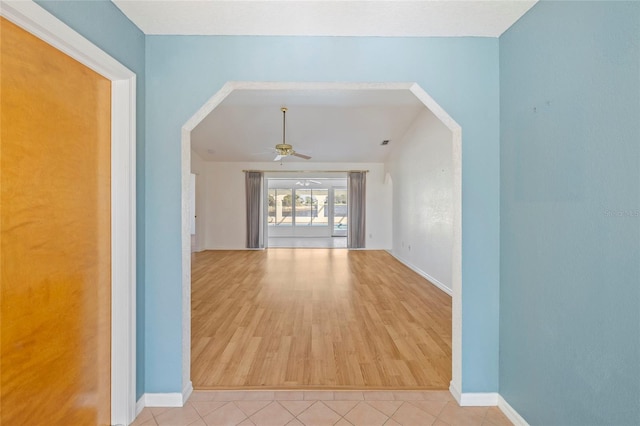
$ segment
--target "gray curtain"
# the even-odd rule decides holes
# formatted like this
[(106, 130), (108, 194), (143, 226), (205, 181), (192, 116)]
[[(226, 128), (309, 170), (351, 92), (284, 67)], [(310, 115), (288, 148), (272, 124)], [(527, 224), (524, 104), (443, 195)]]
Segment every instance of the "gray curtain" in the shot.
[(365, 238), (366, 234), (365, 227), (366, 188), (366, 172), (348, 172), (348, 248), (365, 248)]
[(247, 241), (247, 248), (261, 248), (260, 242), (261, 200), (263, 174), (260, 172), (245, 172), (246, 206)]

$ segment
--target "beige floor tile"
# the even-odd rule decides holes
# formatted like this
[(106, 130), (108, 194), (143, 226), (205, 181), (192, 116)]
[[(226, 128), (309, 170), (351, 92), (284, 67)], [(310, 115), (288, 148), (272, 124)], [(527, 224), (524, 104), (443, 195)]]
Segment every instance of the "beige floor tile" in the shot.
[(245, 396), (245, 391), (215, 391), (214, 394), (214, 400), (219, 401), (234, 401), (243, 400)]
[(424, 397), (422, 392), (409, 391), (396, 391), (394, 392), (393, 392), (395, 401), (396, 400), (406, 401), (417, 400), (424, 400)]
[(220, 391), (194, 391), (191, 395), (188, 400), (189, 402), (200, 401), (211, 401), (216, 400), (216, 397), (219, 392)]
[(336, 423), (335, 424), (334, 426), (353, 426), (350, 422), (343, 418)]
[(384, 414), (388, 416), (392, 416), (398, 409), (403, 403), (403, 401), (367, 401), (367, 404), (382, 412)]
[(394, 396), (393, 392), (381, 391), (364, 391), (363, 394), (365, 400), (387, 400), (385, 401), (394, 400)]
[(347, 420), (355, 426), (381, 426), (390, 418), (384, 414), (365, 402), (361, 402), (344, 417)]
[(200, 419), (200, 416), (193, 406), (188, 404), (183, 407), (176, 408), (172, 408), (154, 417), (159, 426), (187, 426)]
[(242, 399), (245, 400), (263, 400), (273, 401), (275, 398), (275, 392), (273, 391), (244, 391), (244, 395)]
[(306, 426), (332, 426), (341, 418), (338, 414), (319, 401), (318, 401), (298, 416), (296, 417)]
[(255, 400), (251, 401), (238, 401), (234, 402), (237, 407), (242, 411), (249, 417), (265, 407), (271, 403), (271, 401), (264, 401)]
[(312, 405), (316, 401), (279, 401), (279, 403), (295, 416), (301, 413)]
[(334, 398), (334, 392), (332, 391), (304, 391), (304, 400), (315, 400), (313, 401), (322, 400), (333, 400)]
[(426, 391), (422, 393), (423, 399), (427, 400), (436, 401), (451, 402), (455, 401), (455, 400), (449, 391)]
[(194, 407), (200, 416), (203, 417), (217, 409), (226, 404), (226, 402), (220, 401), (191, 401), (191, 400), (187, 403)]
[(304, 399), (304, 395), (302, 391), (275, 391), (274, 394), (275, 400), (302, 400)]
[(324, 401), (324, 404), (341, 416), (343, 416), (355, 407), (358, 403), (358, 401)]
[(154, 416), (157, 416), (171, 409), (171, 407), (148, 407), (151, 411)]
[(438, 419), (452, 426), (480, 426), (482, 423), (488, 410), (488, 407), (460, 407), (454, 402), (448, 402), (438, 417)]
[(233, 403), (229, 402), (214, 411), (203, 418), (206, 424), (210, 426), (219, 426), (236, 425), (246, 419), (247, 416)]
[(392, 419), (404, 426), (427, 426), (432, 425), (436, 418), (422, 410), (407, 402), (406, 402), (393, 414)]
[(357, 391), (338, 391), (334, 392), (334, 400), (364, 400), (363, 392)]
[(200, 418), (199, 419), (192, 423), (187, 426), (207, 426), (205, 422)]
[(253, 421), (256, 426), (284, 426), (294, 418), (294, 416), (277, 402), (272, 402), (249, 418)]
[(294, 419), (285, 425), (288, 426), (304, 426), (304, 424), (299, 421), (300, 420)]
[(251, 420), (247, 419), (246, 419), (237, 425), (238, 426), (255, 426), (255, 425)]
[(156, 424), (151, 410), (150, 408), (144, 408), (140, 413), (135, 419), (133, 423), (129, 426), (139, 426), (150, 420), (154, 420), (152, 424)]
[(438, 417), (448, 403), (443, 401), (428, 401), (408, 401), (413, 405), (434, 416), (434, 417)]
[(508, 419), (500, 409), (496, 407), (489, 407), (487, 411), (486, 415), (484, 419), (484, 423), (489, 423), (496, 426), (511, 426), (512, 422)]
[(130, 426), (157, 426), (157, 423), (153, 417), (142, 423), (135, 423)]
[(387, 422), (383, 425), (386, 426), (403, 426), (401, 425), (391, 418), (387, 420)]
[(436, 419), (432, 426), (451, 426), (446, 423), (438, 419)]

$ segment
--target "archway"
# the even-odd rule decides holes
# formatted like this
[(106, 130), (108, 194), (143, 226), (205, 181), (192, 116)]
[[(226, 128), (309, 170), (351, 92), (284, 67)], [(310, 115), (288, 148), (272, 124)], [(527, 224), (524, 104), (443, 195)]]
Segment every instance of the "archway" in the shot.
[(191, 168), (191, 131), (228, 96), (235, 90), (304, 90), (308, 91), (339, 90), (408, 90), (450, 130), (452, 135), (453, 223), (453, 240), (451, 256), (452, 314), (452, 380), (450, 388), (455, 397), (459, 396), (462, 388), (462, 304), (462, 276), (461, 272), (462, 260), (462, 192), (461, 188), (462, 178), (462, 145), (461, 128), (437, 102), (416, 83), (301, 83), (279, 82), (228, 82), (197, 111), (182, 127), (181, 149), (182, 187), (182, 268), (183, 320), (182, 324), (183, 336), (182, 360), (183, 388), (191, 389), (190, 374), (191, 352), (191, 278), (190, 193), (189, 189)]

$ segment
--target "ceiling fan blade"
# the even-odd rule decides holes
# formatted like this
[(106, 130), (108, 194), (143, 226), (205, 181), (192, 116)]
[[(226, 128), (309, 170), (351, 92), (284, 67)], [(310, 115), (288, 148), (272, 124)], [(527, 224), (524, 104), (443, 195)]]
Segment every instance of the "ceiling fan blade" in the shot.
[(322, 183), (321, 182), (314, 180), (309, 179), (308, 182), (318, 185)]
[(281, 155), (276, 155), (276, 156), (273, 161), (278, 161), (282, 160), (285, 156)]
[(312, 158), (311, 156), (306, 155), (295, 152), (293, 152), (292, 155), (297, 157), (302, 158), (306, 160), (308, 160)]

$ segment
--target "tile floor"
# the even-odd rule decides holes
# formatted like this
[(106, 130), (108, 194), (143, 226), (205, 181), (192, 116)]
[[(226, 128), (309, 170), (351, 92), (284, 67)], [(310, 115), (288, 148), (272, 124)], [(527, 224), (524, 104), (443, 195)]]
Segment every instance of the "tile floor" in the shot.
[(457, 426), (500, 426), (512, 424), (497, 407), (459, 407), (448, 391), (236, 391), (195, 391), (183, 408), (145, 408), (131, 426), (216, 426), (220, 425), (259, 426), (322, 426), (326, 425), (345, 426)]

